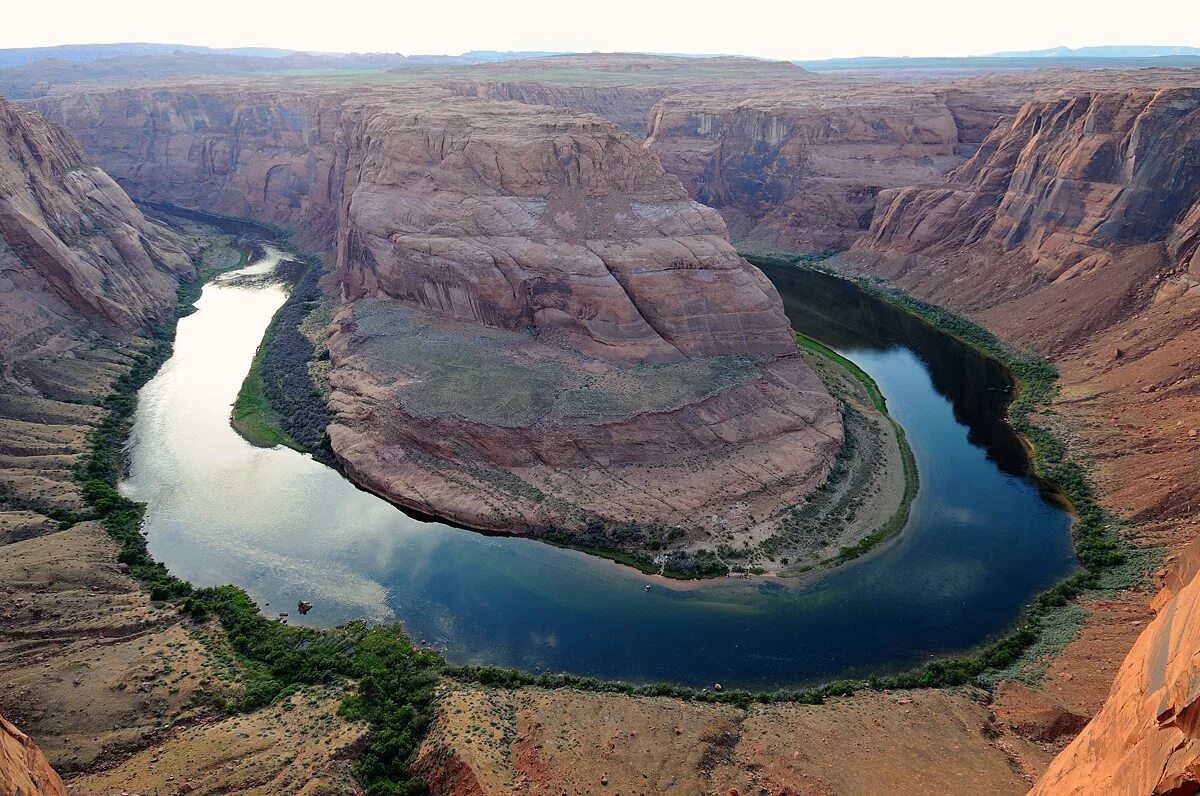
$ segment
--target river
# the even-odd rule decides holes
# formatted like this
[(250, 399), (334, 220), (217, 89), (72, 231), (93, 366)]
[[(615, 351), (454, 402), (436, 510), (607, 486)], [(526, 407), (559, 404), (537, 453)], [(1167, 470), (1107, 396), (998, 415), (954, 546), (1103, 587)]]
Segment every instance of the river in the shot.
[[(243, 271), (223, 275), (206, 286), (194, 312), (179, 322), (174, 354), (140, 393), (122, 492), (148, 504), (145, 525), (150, 551), (175, 574), (200, 585), (233, 583), (246, 589), (269, 615), (289, 610), (293, 624), (334, 625), (357, 619), (400, 622), (414, 638), (441, 650), (449, 660), (647, 682), (775, 688), (912, 667), (939, 655), (967, 650), (1008, 630), (1034, 595), (1074, 570), (1069, 515), (1030, 478), (1022, 446), (1002, 418), (1013, 382), (1003, 367), (920, 321), (835, 278), (791, 268), (766, 270), (779, 288), (796, 329), (841, 351), (874, 377), (906, 432), (918, 466), (920, 486), (907, 527), (895, 539), (857, 561), (799, 579), (758, 578), (682, 583), (645, 575), (615, 563), (525, 539), (487, 536), (408, 516), (310, 457), (284, 448), (256, 449), (229, 427), (229, 411), (267, 325), (287, 296), (285, 285), (239, 277), (272, 273), (283, 255), (269, 247)], [(304, 618), (294, 608), (304, 598), (316, 607)]]

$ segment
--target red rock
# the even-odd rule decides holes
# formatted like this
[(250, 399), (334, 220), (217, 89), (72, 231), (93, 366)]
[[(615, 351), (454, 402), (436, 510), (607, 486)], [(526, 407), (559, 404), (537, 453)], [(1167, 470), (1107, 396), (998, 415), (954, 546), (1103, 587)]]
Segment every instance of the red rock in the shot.
[(30, 380), (26, 368), (36, 368), (35, 358), (48, 353), (40, 347), (46, 342), (60, 355), (97, 333), (118, 338), (149, 331), (169, 317), (175, 306), (177, 279), (192, 275), (191, 261), (177, 236), (144, 216), (112, 178), (91, 163), (71, 136), (31, 110), (13, 107), (0, 98), (0, 360), (6, 364), (1, 379)]
[(66, 790), (60, 777), (50, 766), (43, 753), (31, 739), (0, 715), (0, 794), (20, 794), (24, 796), (65, 796)]
[(843, 438), (837, 405), (798, 355), (778, 294), (761, 273), (736, 255), (719, 214), (694, 202), (651, 152), (609, 122), (573, 111), (460, 99), (432, 86), (368, 90), (256, 90), (226, 85), (117, 90), (55, 98), (39, 104), (83, 136), (98, 158), (138, 195), (294, 227), (311, 246), (332, 246), (345, 300), (330, 341), (336, 421), (329, 429), (333, 449), (353, 479), (397, 502), (477, 528), (539, 533), (551, 528), (579, 534), (589, 516), (613, 523), (697, 523), (747, 505), (753, 517), (769, 518), (820, 485)]

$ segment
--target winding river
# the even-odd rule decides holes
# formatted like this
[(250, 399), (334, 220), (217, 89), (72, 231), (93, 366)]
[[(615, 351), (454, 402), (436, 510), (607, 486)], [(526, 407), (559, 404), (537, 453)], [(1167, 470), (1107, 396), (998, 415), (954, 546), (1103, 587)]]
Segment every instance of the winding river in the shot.
[[(875, 378), (910, 439), (921, 481), (908, 526), (896, 539), (850, 564), (795, 580), (765, 578), (676, 583), (572, 551), (518, 538), (486, 536), (410, 517), (309, 457), (285, 448), (253, 448), (230, 429), (229, 410), (270, 318), (287, 298), (284, 285), (240, 277), (272, 273), (282, 256), (268, 246), (264, 257), (207, 285), (194, 313), (180, 320), (174, 355), (142, 390), (130, 446), (125, 494), (148, 503), (145, 528), (151, 552), (176, 574), (199, 585), (234, 583), (247, 589), (269, 615), (290, 610), (292, 622), (331, 626), (358, 618), (401, 622), (413, 637), (442, 650), (449, 660), (640, 681), (770, 688), (911, 667), (938, 655), (966, 650), (1009, 629), (1031, 597), (1075, 568), (1069, 536), (1070, 517), (1032, 479), (1019, 441), (1002, 420), (1013, 381), (1002, 367), (921, 322), (832, 277), (790, 268), (765, 269), (779, 288), (796, 329), (841, 351)], [(301, 598), (316, 604), (305, 618), (294, 613)]]

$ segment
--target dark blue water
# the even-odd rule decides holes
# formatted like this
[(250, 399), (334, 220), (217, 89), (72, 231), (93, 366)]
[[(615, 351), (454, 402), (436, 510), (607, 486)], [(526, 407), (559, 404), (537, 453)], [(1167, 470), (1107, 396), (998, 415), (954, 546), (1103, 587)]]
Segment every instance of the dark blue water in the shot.
[[(253, 449), (228, 427), (228, 411), (268, 321), (285, 297), (281, 288), (217, 282), (206, 287), (196, 313), (180, 321), (175, 355), (143, 390), (135, 425), (126, 492), (149, 503), (146, 526), (152, 553), (179, 575), (199, 584), (233, 583), (244, 587), (271, 612), (291, 609), (293, 622), (336, 625), (356, 618), (401, 622), (414, 637), (442, 649), (450, 660), (623, 679), (767, 688), (911, 667), (937, 655), (969, 649), (1009, 629), (1032, 596), (1073, 570), (1068, 514), (1040, 493), (1016, 439), (1003, 423), (1003, 408), (1013, 383), (1003, 368), (933, 329), (829, 277), (790, 269), (771, 271), (798, 329), (837, 348), (874, 376), (911, 441), (922, 482), (906, 530), (878, 551), (844, 566), (800, 580), (762, 579), (682, 583), (651, 577), (603, 560), (527, 540), (491, 537), (413, 519), (291, 449)], [(303, 621), (293, 611), (298, 599), (312, 600), (317, 606)]]

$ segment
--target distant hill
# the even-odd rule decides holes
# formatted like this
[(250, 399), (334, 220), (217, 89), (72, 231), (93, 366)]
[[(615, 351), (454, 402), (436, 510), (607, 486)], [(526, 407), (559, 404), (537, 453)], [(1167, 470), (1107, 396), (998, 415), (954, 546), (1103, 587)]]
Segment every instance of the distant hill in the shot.
[(187, 45), (131, 43), (127, 44), (73, 45), (37, 48), (0, 49), (0, 95), (12, 99), (29, 99), (47, 95), (56, 88), (71, 84), (101, 80), (150, 79), (183, 76), (241, 75), (327, 71), (369, 71), (408, 67), (483, 64), (556, 54), (544, 52), (473, 51), (459, 55), (407, 55), (396, 53), (308, 53), (268, 48), (241, 48), (219, 49)]
[(792, 62), (811, 71), (874, 70), (905, 70), (979, 72), (1055, 67), (1083, 69), (1160, 67), (1175, 68), (1200, 68), (1200, 48), (1195, 54), (1178, 54), (1144, 57), (1069, 54), (1059, 56), (1010, 54), (968, 57), (864, 57)]
[(1014, 58), (1061, 58), (1066, 57), (1117, 58), (1149, 58), (1169, 56), (1200, 56), (1200, 47), (1178, 46), (1155, 46), (1113, 45), (1076, 48), (1058, 47), (1041, 50), (999, 52), (990, 55), (993, 57)]
[(224, 49), (190, 45), (151, 43), (120, 43), (116, 44), (72, 44), (42, 47), (0, 49), (0, 68), (19, 66), (41, 60), (53, 60), (85, 63), (121, 56), (160, 56), (178, 53), (201, 53), (235, 55), (257, 57), (281, 57), (295, 54), (295, 50), (249, 47)]

